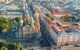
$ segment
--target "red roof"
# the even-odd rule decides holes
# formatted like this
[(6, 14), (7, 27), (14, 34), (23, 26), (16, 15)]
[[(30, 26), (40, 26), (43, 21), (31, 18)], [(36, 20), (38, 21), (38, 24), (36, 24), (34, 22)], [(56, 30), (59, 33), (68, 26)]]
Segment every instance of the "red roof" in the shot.
[(77, 43), (75, 42), (68, 42), (69, 45), (75, 45)]
[(54, 9), (50, 10), (52, 12), (50, 13), (57, 14), (70, 14), (70, 11), (69, 11), (65, 9), (66, 10), (58, 9)]

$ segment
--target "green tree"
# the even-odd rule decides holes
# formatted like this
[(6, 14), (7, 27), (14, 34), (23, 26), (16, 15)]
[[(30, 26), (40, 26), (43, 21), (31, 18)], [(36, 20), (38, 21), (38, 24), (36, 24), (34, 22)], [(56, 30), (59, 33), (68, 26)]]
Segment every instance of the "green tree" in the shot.
[(15, 20), (13, 20), (13, 24), (15, 24), (15, 25), (19, 23)]
[(8, 50), (8, 48), (3, 46), (1, 49), (2, 50)]
[(21, 43), (17, 44), (18, 43), (13, 43), (12, 46), (14, 46), (14, 50), (20, 50), (21, 46), (22, 47)]
[(70, 22), (72, 20), (71, 16), (67, 15), (65, 15), (60, 18), (60, 19), (65, 22)]
[(54, 20), (54, 15), (50, 13), (46, 13), (45, 15), (51, 19)]
[(18, 23), (20, 19), (20, 17), (17, 17), (15, 19)]
[(11, 19), (3, 17), (0, 17), (0, 32), (2, 32), (2, 30), (5, 30), (3, 29), (8, 30), (11, 28)]
[(1, 27), (1, 23), (0, 25), (0, 32), (2, 32), (3, 28)]
[(4, 29), (9, 30), (10, 28), (9, 24), (5, 23), (2, 23), (2, 25), (3, 31)]

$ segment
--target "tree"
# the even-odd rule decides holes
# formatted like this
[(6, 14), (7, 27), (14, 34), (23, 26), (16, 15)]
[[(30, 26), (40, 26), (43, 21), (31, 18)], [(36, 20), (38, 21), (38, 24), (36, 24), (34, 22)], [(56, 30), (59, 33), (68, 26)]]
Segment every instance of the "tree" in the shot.
[(17, 44), (18, 43), (14, 43), (11, 45), (15, 47), (14, 48), (13, 50), (20, 50), (21, 46), (22, 47), (21, 43)]
[(3, 46), (1, 49), (2, 50), (8, 50), (8, 48)]
[(0, 17), (0, 32), (2, 32), (4, 30), (10, 30), (11, 29), (12, 23), (11, 24), (12, 20), (11, 19), (3, 17)]
[(51, 19), (54, 20), (54, 16), (51, 14), (49, 13), (44, 14)]
[(20, 19), (20, 17), (17, 17), (15, 19), (18, 23)]
[(67, 15), (65, 15), (60, 18), (60, 19), (65, 22), (70, 22), (72, 20), (71, 16)]
[(0, 24), (0, 31), (1, 33), (3, 28), (2, 28)]
[(15, 20), (13, 20), (13, 24), (16, 25), (19, 23)]
[(2, 23), (2, 27), (4, 31), (5, 28), (5, 30), (9, 30), (10, 28), (9, 24), (5, 23)]

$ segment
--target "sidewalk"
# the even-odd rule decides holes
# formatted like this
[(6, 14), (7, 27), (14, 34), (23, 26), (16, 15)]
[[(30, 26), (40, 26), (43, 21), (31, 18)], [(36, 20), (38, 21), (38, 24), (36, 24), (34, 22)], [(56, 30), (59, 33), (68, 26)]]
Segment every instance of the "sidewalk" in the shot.
[(69, 46), (65, 46), (60, 49), (61, 50), (80, 50), (80, 47)]

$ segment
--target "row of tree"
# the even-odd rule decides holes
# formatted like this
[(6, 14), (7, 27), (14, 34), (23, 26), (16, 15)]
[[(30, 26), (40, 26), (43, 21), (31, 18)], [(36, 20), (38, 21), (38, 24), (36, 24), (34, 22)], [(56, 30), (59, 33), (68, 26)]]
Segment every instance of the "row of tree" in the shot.
[(70, 15), (65, 15), (60, 18), (60, 19), (65, 22), (80, 22), (80, 18), (76, 16)]
[(13, 19), (8, 18), (4, 17), (0, 17), (0, 32), (4, 32), (10, 30), (11, 30), (13, 25), (17, 25), (19, 22), (20, 18), (18, 17), (17, 17)]
[(0, 40), (0, 50), (21, 50), (22, 46), (21, 43), (8, 43), (8, 42), (4, 40)]
[(46, 13), (45, 16), (50, 18), (50, 19), (54, 20), (54, 15), (50, 13)]

